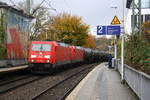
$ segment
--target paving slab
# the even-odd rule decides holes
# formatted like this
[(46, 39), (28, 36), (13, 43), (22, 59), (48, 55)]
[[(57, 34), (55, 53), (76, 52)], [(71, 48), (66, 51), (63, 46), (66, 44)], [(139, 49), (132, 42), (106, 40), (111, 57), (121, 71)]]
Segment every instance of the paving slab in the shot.
[(6, 68), (0, 68), (0, 73), (4, 72), (8, 72), (13, 71), (20, 70), (28, 68), (28, 66), (27, 65), (23, 65), (23, 66), (12, 67)]
[(109, 69), (107, 65), (106, 67), (106, 63), (103, 63), (99, 65), (88, 74), (79, 84), (71, 93), (66, 99), (67, 100), (138, 100), (138, 98), (136, 96), (130, 89), (127, 85), (121, 84), (121, 78), (118, 72), (114, 69)]

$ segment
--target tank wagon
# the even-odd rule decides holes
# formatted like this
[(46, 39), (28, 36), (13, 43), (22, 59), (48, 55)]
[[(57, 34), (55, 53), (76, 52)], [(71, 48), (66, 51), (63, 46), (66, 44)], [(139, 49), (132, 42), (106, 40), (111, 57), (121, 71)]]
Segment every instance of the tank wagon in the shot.
[(107, 59), (107, 53), (98, 51), (98, 50), (89, 49), (77, 46), (72, 46), (64, 43), (60, 43), (55, 41), (32, 41), (29, 47), (29, 51), (28, 58), (29, 68), (30, 68), (32, 72), (37, 73), (48, 73), (52, 72), (54, 68), (62, 67), (62, 65), (73, 64), (77, 63), (86, 62), (91, 63), (101, 61), (106, 61)]
[(27, 64), (27, 53), (29, 28), (29, 23), (33, 18), (33, 17), (28, 15), (21, 10), (19, 10), (8, 5), (6, 3), (0, 2), (0, 68), (9, 66), (10, 67), (18, 65)]

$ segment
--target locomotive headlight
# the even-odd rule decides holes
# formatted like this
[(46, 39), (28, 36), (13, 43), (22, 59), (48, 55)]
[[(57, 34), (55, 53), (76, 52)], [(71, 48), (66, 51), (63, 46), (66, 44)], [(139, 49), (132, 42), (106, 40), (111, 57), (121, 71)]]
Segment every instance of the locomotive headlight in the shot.
[(43, 57), (47, 58), (50, 58), (50, 55), (46, 55)]
[(46, 61), (49, 63), (49, 60)]
[(34, 62), (34, 60), (31, 60), (31, 62)]
[(31, 55), (31, 58), (36, 58), (36, 55)]

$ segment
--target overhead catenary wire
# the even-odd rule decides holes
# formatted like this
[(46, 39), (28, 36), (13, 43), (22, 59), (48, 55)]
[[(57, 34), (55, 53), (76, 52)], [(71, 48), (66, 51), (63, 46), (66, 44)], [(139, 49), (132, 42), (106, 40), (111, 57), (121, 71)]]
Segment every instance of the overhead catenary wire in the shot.
[(50, 0), (46, 1), (48, 0), (45, 0), (46, 5), (50, 7), (51, 8), (47, 8), (57, 12), (57, 10), (56, 9), (52, 7), (51, 2), (52, 1), (48, 2)]
[(12, 5), (13, 6), (18, 8), (21, 9), (20, 7), (16, 5), (16, 4), (13, 0), (9, 0)]
[(46, 0), (42, 0), (42, 1), (33, 11), (31, 15), (35, 15), (33, 14), (36, 13), (37, 10), (41, 8), (41, 6), (45, 1)]

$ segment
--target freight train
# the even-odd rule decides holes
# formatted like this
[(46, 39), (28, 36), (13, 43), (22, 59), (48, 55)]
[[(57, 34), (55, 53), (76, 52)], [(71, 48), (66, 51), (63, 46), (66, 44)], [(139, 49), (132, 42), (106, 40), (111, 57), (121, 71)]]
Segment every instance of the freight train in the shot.
[(109, 54), (101, 51), (88, 48), (84, 48), (82, 47), (69, 45), (67, 44), (54, 41), (32, 41), (29, 47), (28, 57), (29, 69), (31, 69), (32, 72), (37, 73), (51, 73), (55, 68), (62, 67), (64, 65), (80, 63), (84, 62), (89, 63), (91, 63), (101, 61), (107, 61), (107, 55)]

